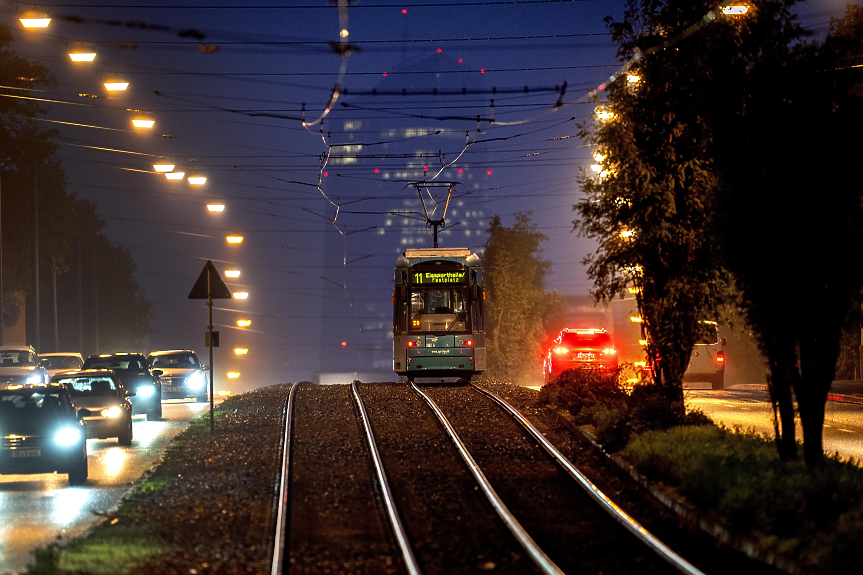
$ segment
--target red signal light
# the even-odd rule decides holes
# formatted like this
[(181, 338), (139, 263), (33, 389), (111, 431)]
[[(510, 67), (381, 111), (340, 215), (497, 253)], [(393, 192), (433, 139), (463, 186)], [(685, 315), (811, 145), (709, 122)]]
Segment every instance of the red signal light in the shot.
[(386, 77), (387, 76), (387, 72), (384, 72), (383, 75), (383, 77)]
[(428, 166), (424, 166), (424, 171), (428, 171)]
[(342, 347), (346, 347), (346, 343), (344, 340), (342, 343), (341, 341), (341, 345)]
[(487, 175), (492, 175), (492, 170), (487, 170)]
[(442, 49), (440, 48), (438, 48), (437, 51), (437, 53), (442, 53)]
[(375, 168), (374, 171), (375, 174), (378, 174), (379, 173), (379, 169)]
[(458, 168), (457, 171), (459, 173), (463, 173), (463, 169), (462, 168)]
[(462, 58), (459, 58), (458, 61), (458, 63), (462, 63), (463, 62)]
[(407, 347), (412, 347), (416, 346), (416, 342), (412, 341), (408, 341), (407, 343)]
[(716, 361), (719, 362), (724, 362), (725, 360), (724, 353), (723, 351), (719, 351), (716, 355)]
[(407, 9), (403, 9), (402, 12), (402, 14), (407, 14)]
[(485, 69), (481, 69), (481, 73), (483, 74), (485, 73)]
[(323, 175), (325, 177), (329, 176), (328, 175), (328, 172), (324, 172)]

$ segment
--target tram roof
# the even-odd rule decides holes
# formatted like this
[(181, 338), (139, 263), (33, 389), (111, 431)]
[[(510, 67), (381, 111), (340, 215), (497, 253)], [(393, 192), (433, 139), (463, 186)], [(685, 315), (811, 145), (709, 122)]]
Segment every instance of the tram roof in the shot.
[(410, 265), (410, 260), (416, 260), (432, 258), (442, 258), (463, 259), (465, 264), (475, 266), (479, 264), (479, 258), (475, 254), (471, 254), (469, 248), (415, 248), (413, 249), (407, 249), (397, 262), (397, 267)]

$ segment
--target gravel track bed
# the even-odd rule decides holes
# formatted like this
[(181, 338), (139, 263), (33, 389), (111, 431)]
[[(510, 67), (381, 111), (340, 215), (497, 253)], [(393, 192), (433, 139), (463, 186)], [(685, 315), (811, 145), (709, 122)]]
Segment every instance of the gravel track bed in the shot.
[(289, 501), (290, 509), (285, 567), (285, 574), (391, 574), (403, 572), (400, 556), (393, 544), (391, 532), (377, 498), (372, 471), (372, 465), (350, 387), (345, 385), (323, 386), (302, 383), (296, 397), (293, 422)]
[(530, 420), (550, 442), (602, 491), (624, 510), (663, 542), (705, 573), (758, 573), (762, 575), (779, 575), (783, 572), (748, 557), (724, 545), (696, 528), (684, 524), (662, 504), (657, 501), (597, 448), (581, 436), (573, 433), (562, 421), (560, 416), (537, 403), (537, 390), (508, 383), (482, 381), (477, 383), (504, 399)]
[(536, 542), (563, 571), (569, 573), (633, 573), (670, 574), (678, 572), (642, 544), (604, 511), (563, 471), (545, 453), (505, 411), (470, 387), (447, 387), (432, 387), (426, 390), (446, 415), (500, 497)]
[(424, 575), (489, 572), (518, 575), (540, 572), (499, 518), (477, 486), (472, 476), (427, 405), (405, 383), (377, 383), (358, 386), (372, 424), (374, 433), (399, 512)]

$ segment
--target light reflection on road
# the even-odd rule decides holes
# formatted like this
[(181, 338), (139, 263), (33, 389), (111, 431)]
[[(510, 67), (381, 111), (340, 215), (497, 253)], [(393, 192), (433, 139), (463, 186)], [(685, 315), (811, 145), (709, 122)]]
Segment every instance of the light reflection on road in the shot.
[(163, 420), (149, 421), (136, 416), (133, 420), (133, 444), (129, 447), (119, 446), (116, 439), (91, 439), (87, 440), (89, 476), (84, 486), (70, 487), (66, 474), (0, 475), (0, 574), (23, 572), (31, 560), (31, 551), (62, 538), (67, 539), (81, 534), (120, 501), (139, 477), (159, 460), (170, 441), (192, 421), (209, 411), (209, 404), (182, 401), (163, 403)]

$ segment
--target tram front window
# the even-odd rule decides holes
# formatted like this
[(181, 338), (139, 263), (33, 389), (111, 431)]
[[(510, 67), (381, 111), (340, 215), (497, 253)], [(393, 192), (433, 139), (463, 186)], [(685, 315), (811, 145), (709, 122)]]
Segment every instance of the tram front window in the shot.
[(410, 333), (464, 332), (469, 330), (466, 300), (467, 292), (466, 288), (450, 288), (446, 289), (422, 289), (411, 292)]

